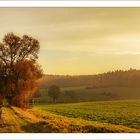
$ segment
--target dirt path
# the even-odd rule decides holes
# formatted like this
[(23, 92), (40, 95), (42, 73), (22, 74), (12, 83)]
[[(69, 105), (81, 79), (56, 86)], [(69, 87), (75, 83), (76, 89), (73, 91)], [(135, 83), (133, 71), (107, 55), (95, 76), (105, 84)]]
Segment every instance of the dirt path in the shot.
[(3, 107), (2, 110), (2, 114), (1, 118), (3, 123), (2, 127), (0, 129), (1, 132), (16, 132), (14, 131), (19, 132), (24, 132), (21, 128), (21, 126), (26, 124), (27, 123), (23, 120), (17, 115), (16, 115), (12, 109), (8, 107)]
[(0, 133), (40, 133), (38, 132), (43, 133), (57, 132), (59, 131), (55, 129), (57, 128), (52, 125), (53, 124), (48, 123), (47, 119), (40, 116), (34, 114), (34, 113), (27, 111), (27, 109), (23, 109), (15, 107), (3, 107), (0, 109), (2, 112), (1, 111), (0, 122)]
[[(35, 117), (37, 116), (32, 116), (29, 114), (25, 114), (24, 112), (20, 112), (20, 110), (14, 110), (13, 108), (7, 107), (3, 107), (2, 110), (1, 119), (0, 132), (3, 133), (12, 133), (17, 132), (15, 133), (22, 132), (20, 133), (27, 132), (35, 132), (37, 131), (33, 129), (35, 128), (30, 124), (36, 123), (42, 121), (44, 121), (37, 118)], [(23, 115), (20, 114), (24, 113), (23, 114)]]

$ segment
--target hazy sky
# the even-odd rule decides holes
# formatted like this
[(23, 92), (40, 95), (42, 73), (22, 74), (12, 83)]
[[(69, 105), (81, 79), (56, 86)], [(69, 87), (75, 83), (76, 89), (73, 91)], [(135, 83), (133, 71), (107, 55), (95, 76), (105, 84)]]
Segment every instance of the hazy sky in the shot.
[(13, 32), (21, 36), (24, 34), (26, 34), (38, 39), (40, 42), (41, 47), (39, 57), (39, 62), (42, 66), (44, 73), (57, 74), (92, 74), (106, 72), (111, 70), (135, 68), (140, 69), (140, 8), (1, 8), (0, 11), (0, 41), (7, 32)]

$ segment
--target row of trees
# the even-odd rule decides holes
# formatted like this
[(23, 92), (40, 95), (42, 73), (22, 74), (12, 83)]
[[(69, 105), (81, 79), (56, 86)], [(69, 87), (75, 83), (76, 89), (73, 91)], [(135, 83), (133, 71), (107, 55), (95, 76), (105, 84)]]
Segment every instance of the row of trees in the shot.
[(0, 100), (5, 99), (10, 103), (8, 104), (17, 106), (21, 107), (24, 107), (28, 101), (29, 97), (31, 97), (35, 91), (36, 89), (37, 80), (41, 78), (42, 76), (42, 71), (40, 67), (37, 62), (39, 49), (40, 47), (38, 40), (35, 39), (26, 35), (22, 36), (21, 38), (12, 33), (8, 33), (4, 38), (2, 43), (0, 43)]
[(95, 75), (90, 75), (72, 76), (64, 76), (50, 75), (46, 75), (43, 79), (40, 85), (41, 88), (45, 88), (50, 85), (54, 84), (60, 86), (60, 87), (83, 86), (94, 88), (101, 87), (140, 87), (140, 70), (132, 69), (130, 69), (126, 71), (120, 70), (118, 70), (101, 74)]

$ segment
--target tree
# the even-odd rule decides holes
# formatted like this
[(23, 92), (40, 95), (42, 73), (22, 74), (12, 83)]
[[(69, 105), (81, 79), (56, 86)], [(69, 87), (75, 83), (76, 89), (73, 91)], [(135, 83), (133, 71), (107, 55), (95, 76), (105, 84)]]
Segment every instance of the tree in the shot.
[(59, 86), (55, 85), (52, 85), (48, 87), (48, 96), (52, 98), (53, 102), (54, 104), (59, 97), (60, 95), (60, 90)]
[(38, 54), (40, 47), (38, 40), (35, 39), (26, 35), (25, 35), (21, 38), (17, 36), (12, 33), (8, 33), (4, 38), (2, 43), (0, 43), (0, 85), (1, 87), (0, 92), (0, 96), (8, 100), (10, 105), (14, 105), (22, 107), (24, 107), (26, 103), (29, 98), (34, 92), (36, 88), (36, 84), (38, 79), (42, 77), (42, 71), (40, 67), (37, 62), (38, 56)]

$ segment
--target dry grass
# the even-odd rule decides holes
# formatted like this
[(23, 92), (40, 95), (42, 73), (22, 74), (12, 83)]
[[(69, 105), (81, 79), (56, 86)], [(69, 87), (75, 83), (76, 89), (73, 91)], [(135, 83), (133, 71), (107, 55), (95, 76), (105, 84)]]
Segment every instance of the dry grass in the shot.
[(46, 112), (41, 111), (37, 111), (29, 109), (23, 109), (15, 107), (10, 108), (6, 107), (3, 107), (2, 110), (2, 116), (3, 126), (0, 126), (0, 132), (28, 132), (47, 133), (52, 133), (56, 132), (67, 133), (86, 133), (105, 132), (132, 132), (137, 133), (135, 132), (140, 132), (139, 130), (129, 128), (124, 126), (118, 125), (114, 125), (106, 123), (102, 123), (94, 121), (88, 121), (81, 119), (72, 118), (64, 117), (59, 115), (55, 115), (51, 113), (44, 111)]
[(82, 119), (70, 118), (58, 115), (53, 114), (49, 112), (43, 111), (39, 111), (27, 110), (31, 113), (38, 117), (44, 118), (52, 127), (58, 130), (58, 132), (62, 132), (62, 133), (66, 132), (71, 133), (69, 132), (75, 133), (88, 132), (86, 133), (103, 132), (124, 132), (133, 133), (140, 132), (140, 130), (135, 129), (126, 127), (121, 125), (115, 125), (107, 123), (103, 123), (95, 121), (87, 121)]
[(24, 132), (21, 128), (22, 125), (25, 125), (25, 121), (23, 120), (19, 117), (9, 108), (3, 107), (2, 110), (2, 117), (1, 115), (2, 126), (0, 128), (0, 132), (6, 132), (4, 133), (11, 132)]

